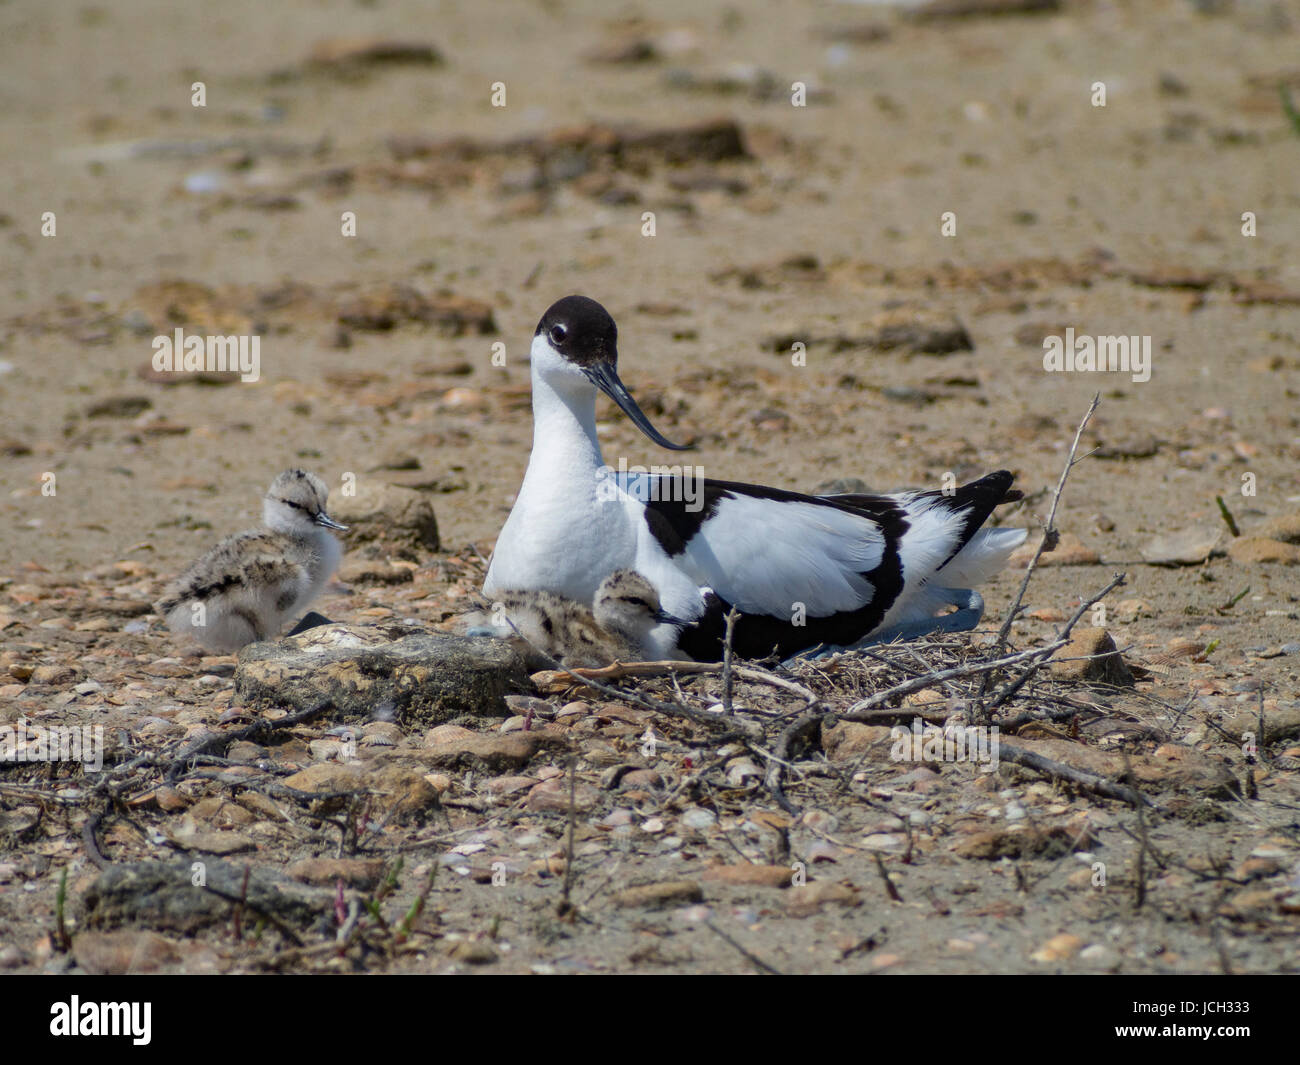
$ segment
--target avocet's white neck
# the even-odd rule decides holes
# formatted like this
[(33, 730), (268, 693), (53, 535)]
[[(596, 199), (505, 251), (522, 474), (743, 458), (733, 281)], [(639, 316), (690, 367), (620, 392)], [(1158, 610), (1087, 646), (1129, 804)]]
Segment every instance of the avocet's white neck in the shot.
[(532, 375), (532, 400), (534, 424), (533, 444), (525, 485), (534, 472), (545, 472), (553, 479), (571, 476), (580, 470), (584, 475), (603, 464), (595, 424), (596, 389), (584, 378), (565, 373), (549, 373), (534, 360)]
[[(541, 336), (535, 338), (531, 349), (534, 431), (533, 446), (523, 483), (498, 540), (484, 589), (489, 596), (500, 590), (546, 589), (583, 603), (590, 603), (601, 580), (626, 560), (635, 549), (635, 530), (624, 509), (615, 498), (601, 496), (609, 481), (597, 438), (595, 420), (596, 389), (579, 368), (562, 359)], [(581, 539), (582, 549), (575, 548), (575, 536)]]

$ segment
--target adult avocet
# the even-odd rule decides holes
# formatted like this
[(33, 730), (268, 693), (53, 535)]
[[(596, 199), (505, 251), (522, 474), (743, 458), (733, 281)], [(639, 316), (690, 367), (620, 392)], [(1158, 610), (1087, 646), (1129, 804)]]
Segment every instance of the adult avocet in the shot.
[[(602, 581), (616, 570), (635, 569), (654, 585), (665, 613), (678, 620), (655, 627), (647, 644), (659, 656), (718, 660), (728, 613), (733, 606), (739, 611), (732, 646), (741, 657), (787, 656), (817, 647), (843, 647), (973, 628), (983, 614), (983, 600), (973, 588), (999, 571), (1027, 533), (1023, 530), (981, 528), (997, 504), (1016, 498), (1010, 472), (997, 471), (945, 494), (937, 490), (888, 496), (856, 495), (810, 496), (774, 488), (714, 480), (618, 472), (605, 465), (596, 436), (596, 389), (605, 392), (647, 437), (664, 448), (685, 450), (659, 434), (617, 376), (616, 322), (598, 302), (576, 294), (557, 301), (544, 313), (530, 347), (535, 438), (524, 482), (498, 539), (483, 590), (489, 598), (510, 591), (545, 590), (590, 606)], [(949, 604), (956, 612), (937, 616)]]

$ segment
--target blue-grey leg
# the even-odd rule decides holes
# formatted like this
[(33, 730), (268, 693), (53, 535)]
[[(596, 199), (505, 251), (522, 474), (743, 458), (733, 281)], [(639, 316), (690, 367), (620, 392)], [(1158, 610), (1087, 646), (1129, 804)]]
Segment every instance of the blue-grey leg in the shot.
[(933, 634), (969, 631), (975, 628), (983, 617), (984, 600), (977, 591), (968, 589), (933, 588), (929, 590), (944, 602), (958, 609), (944, 616), (920, 619), (876, 631), (863, 640), (849, 647), (835, 646), (816, 649), (812, 652), (794, 656), (788, 662), (803, 656), (817, 659), (841, 652), (876, 645), (914, 640)]

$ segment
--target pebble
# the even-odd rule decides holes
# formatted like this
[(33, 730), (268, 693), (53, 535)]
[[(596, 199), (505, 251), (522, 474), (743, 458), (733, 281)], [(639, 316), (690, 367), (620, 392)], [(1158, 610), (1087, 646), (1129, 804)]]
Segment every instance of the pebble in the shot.
[(881, 833), (873, 833), (864, 837), (861, 842), (861, 846), (868, 850), (883, 851), (894, 851), (903, 849), (907, 841), (905, 836), (901, 835)]
[(733, 760), (727, 767), (727, 783), (733, 787), (743, 787), (750, 779), (761, 779), (762, 771), (751, 759), (744, 757)]
[(791, 887), (786, 896), (786, 911), (789, 916), (797, 918), (805, 918), (820, 912), (825, 905), (835, 904), (846, 907), (853, 907), (859, 905), (861, 900), (857, 891), (851, 884), (833, 881), (816, 881), (800, 886)]
[(626, 888), (610, 896), (610, 903), (619, 908), (661, 908), (668, 905), (676, 905), (686, 903), (699, 903), (703, 901), (703, 890), (697, 881), (667, 881)]
[(1073, 934), (1063, 933), (1051, 938), (1036, 951), (1030, 955), (1032, 960), (1043, 962), (1051, 962), (1068, 960), (1076, 956), (1083, 947), (1084, 941)]
[(77, 674), (73, 668), (64, 664), (48, 664), (35, 667), (30, 676), (29, 683), (39, 685), (49, 685), (66, 684), (74, 680)]
[(804, 849), (804, 856), (807, 862), (811, 864), (822, 862), (837, 862), (843, 854), (842, 850), (825, 840), (817, 839), (809, 843)]
[[(525, 808), (534, 812), (567, 812), (570, 808), (570, 799), (568, 782), (555, 779), (542, 781), (529, 790)], [(574, 790), (573, 807), (577, 812), (585, 812), (593, 807), (599, 799), (597, 790), (582, 782), (578, 782)]]
[(705, 870), (701, 877), (701, 881), (720, 883), (737, 886), (757, 886), (775, 888), (789, 888), (793, 881), (793, 871), (789, 867), (777, 865), (763, 865), (742, 863), (731, 865), (715, 865)]
[[(1050, 552), (1046, 552), (1039, 558), (1038, 567), (1080, 565), (1096, 565), (1100, 560), (1099, 555), (1083, 543), (1077, 535), (1070, 533), (1062, 533), (1056, 548)], [(1010, 568), (1027, 568), (1035, 553), (1042, 537), (1038, 536), (1014, 551), (1007, 562)]]
[(1075, 629), (1069, 642), (1057, 654), (1051, 668), (1053, 675), (1065, 680), (1072, 680), (1120, 686), (1133, 686), (1134, 678), (1110, 634), (1103, 628)]
[(495, 963), (499, 958), (498, 952), (490, 941), (481, 940), (462, 940), (452, 945), (448, 951), (448, 956), (453, 960), (475, 965)]
[(1223, 537), (1222, 527), (1205, 525), (1193, 527), (1157, 536), (1145, 543), (1139, 550), (1145, 562), (1157, 564), (1197, 565), (1205, 561), (1213, 552)]
[(826, 811), (815, 808), (809, 808), (802, 813), (799, 819), (799, 824), (812, 831), (827, 834), (833, 833), (838, 829), (840, 822), (838, 817)]
[(528, 776), (502, 776), (487, 780), (486, 787), (488, 792), (495, 797), (505, 797), (530, 788), (538, 783), (536, 778)]
[(1244, 536), (1233, 540), (1228, 544), (1228, 555), (1236, 563), (1249, 565), (1264, 564), (1300, 565), (1300, 545), (1258, 536)]
[(698, 807), (694, 807), (683, 812), (679, 819), (680, 824), (684, 827), (700, 831), (710, 828), (717, 822), (717, 816), (713, 811)]
[(156, 932), (133, 929), (120, 929), (112, 931), (85, 930), (78, 933), (73, 940), (72, 950), (78, 966), (86, 972), (96, 975), (121, 975), (153, 972), (180, 960), (180, 953), (173, 943)]
[(1291, 544), (1300, 545), (1300, 512), (1269, 519), (1261, 525), (1249, 531), (1249, 535), (1262, 537)]

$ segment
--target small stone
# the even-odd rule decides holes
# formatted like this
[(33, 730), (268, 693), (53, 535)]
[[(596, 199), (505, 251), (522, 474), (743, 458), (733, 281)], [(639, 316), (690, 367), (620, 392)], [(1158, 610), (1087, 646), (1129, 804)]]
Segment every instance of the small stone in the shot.
[(1224, 534), (1221, 528), (1212, 526), (1196, 526), (1174, 532), (1158, 535), (1144, 544), (1140, 550), (1143, 559), (1149, 563), (1171, 565), (1197, 565), (1203, 563), (1213, 552)]
[(337, 763), (323, 762), (308, 767), (285, 778), (282, 782), (285, 786), (300, 791), (310, 793), (352, 791), (360, 789), (363, 785), (360, 771), (356, 767)]
[(1269, 857), (1259, 857), (1255, 858), (1249, 858), (1238, 866), (1234, 874), (1237, 879), (1243, 881), (1262, 879), (1279, 874), (1285, 871), (1283, 866), (1277, 859)]
[(396, 548), (400, 556), (418, 562), (424, 554), (439, 550), (440, 538), (433, 506), (425, 494), (409, 488), (371, 480), (358, 484), (356, 494), (349, 497), (331, 497), (331, 516), (350, 527), (341, 537), (349, 549), (372, 545), (381, 545)]
[(495, 797), (504, 797), (532, 787), (539, 782), (535, 778), (526, 776), (501, 776), (488, 780), (485, 787), (489, 793)]
[(1102, 944), (1092, 944), (1081, 951), (1078, 956), (1080, 960), (1099, 967), (1106, 967), (1113, 964), (1118, 960), (1113, 950)]
[(434, 65), (442, 62), (442, 57), (434, 46), (426, 42), (394, 39), (374, 36), (325, 37), (314, 44), (307, 57), (308, 65), (324, 69), (352, 68), (366, 66), (403, 64), (412, 65)]
[[(1087, 547), (1074, 533), (1061, 533), (1056, 548), (1049, 552), (1045, 552), (1039, 559), (1038, 566), (1094, 565), (1100, 561), (1099, 554)], [(1008, 563), (1009, 568), (1027, 568), (1035, 553), (1042, 538), (1041, 536), (1016, 549), (1009, 558)]]
[[(566, 812), (571, 808), (569, 782), (564, 779), (554, 779), (541, 782), (533, 787), (529, 792), (525, 807), (532, 812)], [(574, 790), (572, 806), (575, 811), (582, 813), (592, 809), (599, 799), (599, 793), (589, 785), (579, 782)]]
[(106, 932), (86, 930), (73, 937), (72, 952), (79, 967), (89, 973), (97, 975), (122, 975), (154, 972), (180, 960), (180, 954), (171, 942), (156, 932), (133, 929)]
[(229, 928), (233, 905), (226, 899), (246, 896), (251, 905), (284, 921), (288, 926), (304, 929), (317, 923), (323, 913), (332, 912), (335, 891), (305, 886), (288, 878), (278, 868), (212, 859), (204, 861), (207, 886), (217, 889), (222, 895), (195, 889), (193, 859), (188, 857), (166, 861), (116, 862), (103, 869), (82, 897), (87, 928), (106, 930), (121, 926), (144, 926), (187, 934), (216, 923)]
[(1241, 920), (1265, 920), (1275, 915), (1279, 907), (1276, 892), (1270, 889), (1249, 888), (1235, 893), (1220, 906), (1218, 912), (1226, 916)]
[(288, 814), (273, 800), (266, 796), (254, 791), (242, 791), (237, 798), (238, 804), (248, 810), (261, 819), (273, 822), (287, 822), (291, 820)]
[(48, 664), (35, 667), (30, 675), (29, 682), (34, 685), (52, 685), (69, 684), (77, 678), (77, 670), (65, 664)]
[(366, 722), (360, 729), (360, 737), (363, 745), (387, 746), (394, 746), (399, 744), (406, 738), (403, 730), (393, 722), (383, 721)]
[[(564, 737), (544, 729), (509, 733), (476, 733), (465, 730), (463, 735), (447, 736), (439, 743), (432, 745), (432, 750), (421, 751), (419, 755), (421, 761), (438, 768), (466, 768), (477, 769), (496, 774), (525, 767), (541, 750), (566, 746)], [(539, 779), (544, 775), (539, 771)]]
[(1155, 607), (1146, 600), (1134, 598), (1121, 601), (1115, 608), (1113, 617), (1116, 621), (1123, 623), (1131, 622), (1140, 618), (1150, 618), (1155, 616)]
[(793, 871), (785, 866), (771, 865), (743, 864), (711, 866), (701, 876), (701, 881), (722, 883), (737, 886), (757, 886), (775, 888), (786, 888), (791, 886), (793, 881)]
[(192, 850), (207, 854), (223, 856), (254, 850), (256, 846), (252, 840), (236, 832), (224, 831), (196, 831), (189, 833), (176, 832), (172, 834), (175, 842)]
[(507, 694), (505, 698), (506, 706), (517, 716), (526, 719), (531, 715), (534, 720), (543, 719), (549, 719), (555, 716), (555, 708), (545, 700), (530, 696)]
[(815, 864), (819, 862), (837, 862), (842, 856), (842, 850), (826, 840), (814, 839), (804, 847), (804, 856), (809, 864)]
[(232, 744), (225, 754), (230, 761), (243, 765), (253, 765), (267, 758), (269, 754), (268, 749), (257, 744), (245, 741), (239, 741)]
[(377, 821), (391, 820), (400, 823), (408, 821), (422, 821), (440, 806), (439, 793), (423, 776), (418, 770), (404, 765), (388, 765), (367, 778), (366, 782), (374, 792), (372, 813)]
[(490, 941), (483, 939), (476, 940), (462, 940), (455, 943), (448, 951), (448, 955), (452, 960), (474, 965), (489, 964), (499, 961), (499, 954)]
[(834, 881), (817, 881), (791, 888), (786, 897), (786, 910), (789, 916), (796, 918), (802, 918), (814, 915), (826, 905), (835, 904), (847, 907), (855, 907), (861, 903), (857, 890), (850, 884)]
[(1077, 955), (1085, 942), (1077, 936), (1065, 932), (1051, 938), (1036, 951), (1029, 955), (1033, 960), (1043, 962), (1052, 962), (1069, 960)]
[(941, 779), (939, 773), (927, 766), (921, 765), (898, 777), (892, 779), (890, 783), (894, 788), (910, 790), (914, 792), (924, 792), (930, 789)]
[(153, 795), (156, 805), (165, 812), (177, 812), (185, 809), (190, 805), (191, 801), (188, 797), (175, 789), (167, 786), (161, 786), (154, 791)]
[(1231, 541), (1228, 546), (1228, 555), (1235, 562), (1242, 564), (1272, 564), (1293, 565), (1300, 564), (1300, 546), (1291, 543), (1259, 536), (1244, 536)]
[(1057, 653), (1057, 661), (1053, 662), (1051, 668), (1054, 675), (1062, 679), (1131, 687), (1135, 681), (1109, 633), (1103, 628), (1075, 629), (1069, 643)]
[(837, 831), (840, 823), (839, 818), (825, 810), (814, 808), (809, 808), (804, 810), (799, 819), (799, 825), (815, 832), (826, 833), (833, 833)]
[(974, 351), (974, 344), (965, 326), (952, 314), (927, 308), (911, 307), (885, 310), (871, 318), (863, 337), (843, 338), (835, 344), (837, 350), (865, 347), (883, 351), (899, 350), (911, 354), (945, 355), (960, 351)]
[(744, 787), (748, 781), (762, 778), (762, 771), (749, 757), (743, 757), (734, 760), (727, 765), (727, 784), (732, 787)]
[(1295, 545), (1300, 545), (1300, 512), (1273, 518), (1250, 530), (1249, 535), (1262, 537)]
[(974, 833), (959, 841), (952, 851), (962, 858), (989, 860), (1032, 857), (1057, 858), (1091, 847), (1094, 841), (1085, 828), (1077, 829), (1064, 825), (1057, 825), (1045, 829), (1035, 827), (1025, 828), (1005, 826)]
[(315, 739), (308, 742), (308, 746), (312, 758), (317, 761), (336, 760), (340, 758), (343, 745), (339, 739)]
[(119, 396), (103, 398), (88, 405), (85, 410), (86, 417), (90, 419), (103, 418), (133, 418), (154, 406), (152, 400), (146, 396)]
[(694, 881), (669, 881), (626, 888), (610, 896), (610, 902), (615, 906), (621, 908), (659, 908), (669, 905), (679, 905), (702, 902), (704, 896), (700, 884)]
[(302, 859), (287, 866), (288, 875), (299, 882), (324, 885), (332, 887), (340, 880), (349, 886), (366, 891), (374, 889), (378, 884), (384, 870), (383, 859), (329, 858)]
[(713, 811), (698, 807), (693, 807), (683, 812), (678, 822), (684, 827), (698, 831), (703, 831), (713, 826), (717, 820), (717, 816)]
[(891, 729), (886, 726), (867, 725), (855, 722), (840, 722), (831, 727), (822, 725), (822, 745), (827, 757), (834, 761), (854, 760), (869, 751), (877, 749), (886, 750), (891, 742)]
[(1264, 710), (1263, 715), (1263, 734), (1261, 738), (1261, 721), (1258, 709), (1243, 710), (1224, 721), (1221, 728), (1239, 743), (1245, 742), (1248, 736), (1258, 743), (1270, 744), (1300, 736), (1300, 707), (1286, 709)]
[(234, 680), (237, 699), (246, 706), (306, 707), (330, 698), (337, 719), (372, 721), (377, 707), (388, 706), (398, 724), (411, 728), (436, 725), (465, 714), (506, 717), (504, 694), (528, 685), (523, 659), (506, 641), (424, 632), (388, 639), (370, 628), (336, 625), (317, 628), (279, 641), (250, 644), (241, 651)]

